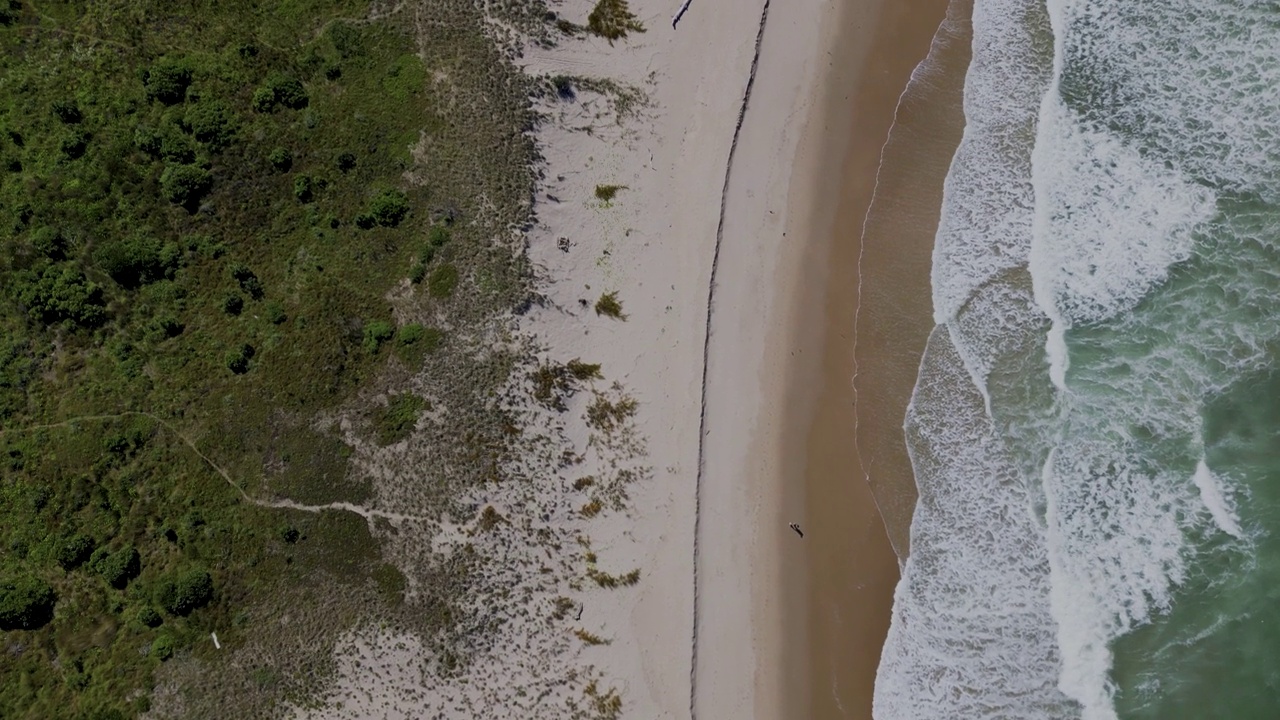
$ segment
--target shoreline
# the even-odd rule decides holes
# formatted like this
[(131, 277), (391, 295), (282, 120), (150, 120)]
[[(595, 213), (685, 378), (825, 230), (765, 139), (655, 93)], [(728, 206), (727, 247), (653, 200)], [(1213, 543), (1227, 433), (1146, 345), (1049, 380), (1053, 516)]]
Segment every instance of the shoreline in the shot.
[[(929, 261), (941, 203), (942, 182), (962, 126), (917, 150), (900, 142), (935, 99), (924, 98), (924, 111), (912, 111), (920, 90), (917, 73), (932, 61), (950, 9), (947, 0), (924, 0), (907, 4), (882, 4), (874, 15), (847, 6), (835, 33), (868, 37), (866, 43), (848, 42), (828, 79), (823, 127), (805, 138), (827, 156), (813, 177), (827, 192), (809, 193), (809, 247), (800, 272), (807, 283), (796, 299), (787, 347), (795, 354), (788, 373), (782, 452), (788, 477), (804, 479), (783, 484), (783, 513), (803, 518), (815, 542), (796, 545), (793, 538), (780, 537), (789, 572), (785, 637), (795, 639), (784, 650), (786, 666), (806, 669), (789, 675), (787, 707), (807, 707), (806, 718), (869, 718), (880, 651), (889, 627), (900, 557), (891, 528), (886, 528), (867, 467), (878, 460), (881, 446), (897, 447), (906, 460), (901, 428), (924, 341), (914, 348), (917, 333), (905, 332), (905, 344), (894, 337), (908, 326), (923, 328), (923, 339), (931, 325)], [(857, 385), (882, 382), (886, 360), (907, 382), (889, 383), (883, 392), (859, 395), (854, 376), (870, 366)], [(869, 311), (884, 332), (855, 349), (859, 313)], [(914, 486), (909, 462), (879, 469), (900, 485)], [(901, 314), (889, 322), (884, 316), (884, 304)]]

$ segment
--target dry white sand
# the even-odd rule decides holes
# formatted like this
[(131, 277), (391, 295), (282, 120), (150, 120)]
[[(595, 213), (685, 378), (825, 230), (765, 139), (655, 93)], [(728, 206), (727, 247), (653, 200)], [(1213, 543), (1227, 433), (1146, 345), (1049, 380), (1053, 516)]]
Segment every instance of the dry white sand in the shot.
[[(823, 149), (797, 150), (821, 89), (830, 37), (821, 30), (836, 3), (808, 0), (774, 3), (760, 37), (765, 0), (694, 0), (676, 30), (670, 26), (677, 0), (632, 0), (631, 8), (648, 30), (611, 43), (589, 36), (563, 39), (556, 48), (527, 47), (521, 61), (532, 75), (577, 75), (575, 98), (546, 100), (538, 140), (545, 163), (527, 252), (538, 268), (547, 302), (519, 319), (519, 331), (535, 338), (546, 360), (601, 363), (605, 379), (593, 391), (636, 399), (638, 411), (623, 440), (603, 438), (581, 419), (592, 392), (572, 397), (562, 433), (586, 459), (564, 476), (592, 474), (604, 481), (630, 472), (625, 507), (586, 518), (564, 510), (563, 484), (545, 483), (545, 496), (513, 498), (497, 487), (480, 499), (515, 519), (521, 506), (552, 508), (553, 522), (588, 540), (600, 568), (616, 573), (641, 569), (639, 584), (607, 590), (586, 582), (557, 590), (513, 573), (509, 586), (532, 610), (513, 616), (493, 650), (476, 658), (462, 677), (439, 679), (418, 640), (373, 628), (349, 636), (339, 650), (339, 677), (325, 707), (296, 710), (297, 717), (611, 717), (610, 698), (620, 697), (622, 718), (780, 718), (778, 530), (789, 532), (774, 510), (779, 484), (775, 455), (782, 388), (781, 353), (763, 352), (791, 316), (798, 235), (808, 231), (807, 164)], [(582, 614), (572, 626), (609, 642), (590, 646), (546, 618), (547, 603), (565, 593)], [(552, 3), (562, 18), (585, 24), (592, 0)], [(513, 559), (522, 551), (503, 527), (468, 542), (498, 544)], [(591, 308), (604, 291), (616, 293), (626, 320), (599, 315)], [(598, 185), (623, 186), (609, 203), (595, 197)], [(740, 113), (754, 71), (749, 107), (739, 132)], [(584, 550), (566, 546), (567, 563)]]

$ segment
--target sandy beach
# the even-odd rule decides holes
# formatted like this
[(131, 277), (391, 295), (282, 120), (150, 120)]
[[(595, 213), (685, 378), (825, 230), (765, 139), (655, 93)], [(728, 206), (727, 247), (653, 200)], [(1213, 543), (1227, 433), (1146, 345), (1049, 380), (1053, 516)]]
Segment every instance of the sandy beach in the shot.
[[(515, 332), (533, 340), (543, 361), (600, 363), (602, 376), (547, 422), (560, 428), (576, 457), (553, 482), (488, 488), (476, 500), (513, 513), (520, 507), (551, 508), (540, 518), (577, 539), (563, 547), (561, 565), (637, 571), (638, 583), (604, 587), (571, 579), (556, 588), (512, 575), (513, 590), (529, 597), (529, 613), (508, 619), (503, 640), (459, 678), (422, 678), (414, 639), (371, 631), (344, 644), (338, 692), (348, 717), (409, 717), (427, 696), (441, 717), (575, 716), (570, 708), (589, 707), (601, 717), (824, 718), (829, 698), (853, 717), (870, 717), (870, 695), (898, 565), (852, 449), (852, 338), (857, 239), (895, 107), (913, 67), (924, 57), (946, 4), (937, 0), (908, 3), (799, 1), (784, 5), (696, 0), (673, 29), (674, 4), (637, 0), (629, 6), (644, 29), (612, 42), (585, 34), (525, 45), (518, 63), (558, 90), (539, 101), (540, 184), (527, 249), (540, 281), (541, 300), (515, 322)], [(621, 442), (592, 429), (589, 405), (604, 400), (635, 403)], [(618, 487), (620, 502), (584, 512), (575, 494), (583, 477)], [(573, 0), (552, 6), (560, 18), (583, 24), (594, 2)], [(573, 634), (546, 617), (561, 600), (577, 608)], [(828, 584), (855, 585), (862, 592), (831, 597)], [(613, 316), (594, 309), (606, 295), (619, 303)], [(786, 527), (793, 520), (807, 531), (802, 541)], [(469, 543), (499, 543), (492, 535), (465, 539)], [(814, 512), (823, 503), (845, 516)]]
[[(807, 597), (791, 599), (807, 611), (809, 671), (795, 692), (812, 699), (811, 718), (871, 717), (873, 685), (899, 570), (893, 553), (905, 558), (915, 485), (903, 440), (902, 423), (931, 321), (930, 260), (944, 177), (963, 126), (960, 92), (967, 60), (967, 8), (964, 3), (920, 2), (911, 9), (886, 7), (879, 17), (867, 67), (852, 94), (851, 145), (842, 168), (841, 191), (826, 245), (816, 245), (815, 260), (844, 282), (827, 282), (821, 344), (811, 346), (821, 368), (794, 371), (791, 391), (794, 435), (787, 436), (784, 453), (804, 467), (806, 514), (810, 526), (827, 541), (807, 546), (810, 566), (835, 570), (811, 574)], [(813, 315), (797, 314), (796, 328)], [(806, 389), (816, 400), (806, 407)], [(856, 427), (853, 444), (846, 429)]]

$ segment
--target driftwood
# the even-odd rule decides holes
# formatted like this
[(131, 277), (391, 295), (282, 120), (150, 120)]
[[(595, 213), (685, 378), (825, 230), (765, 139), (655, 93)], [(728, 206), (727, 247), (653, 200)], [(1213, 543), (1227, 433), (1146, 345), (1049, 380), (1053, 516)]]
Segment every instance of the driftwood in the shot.
[(674, 16), (672, 22), (672, 27), (674, 29), (691, 4), (692, 0), (684, 0), (684, 1), (677, 12)]

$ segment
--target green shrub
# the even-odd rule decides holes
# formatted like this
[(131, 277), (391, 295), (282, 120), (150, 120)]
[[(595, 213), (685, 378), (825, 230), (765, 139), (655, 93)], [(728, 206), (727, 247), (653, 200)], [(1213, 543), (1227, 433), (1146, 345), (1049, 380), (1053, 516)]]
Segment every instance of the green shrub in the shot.
[(426, 276), (427, 265), (422, 262), (416, 262), (411, 266), (409, 274), (409, 280), (414, 284), (420, 284)]
[(161, 634), (154, 639), (150, 647), (149, 655), (162, 662), (171, 658), (175, 652), (176, 644), (172, 636), (165, 634)]
[(282, 147), (276, 147), (268, 154), (268, 160), (275, 169), (281, 172), (286, 172), (291, 168), (293, 161), (293, 155), (289, 149)]
[(395, 328), (390, 322), (378, 320), (367, 323), (364, 328), (364, 340), (363, 344), (366, 351), (371, 354), (375, 354), (380, 349), (381, 345), (395, 336)]
[(278, 106), (274, 91), (268, 87), (259, 87), (253, 93), (251, 99), (251, 106), (254, 111), (261, 113), (266, 113), (273, 112)]
[(168, 165), (161, 176), (161, 186), (163, 195), (169, 202), (186, 207), (192, 206), (200, 200), (212, 187), (212, 177), (208, 171), (192, 165)]
[(256, 352), (252, 345), (245, 343), (238, 349), (228, 351), (225, 357), (225, 363), (228, 369), (234, 374), (241, 375), (247, 372), (249, 368), (249, 363)]
[(136, 620), (142, 625), (149, 628), (154, 628), (159, 626), (163, 623), (163, 619), (159, 612), (149, 605), (140, 608), (135, 615)]
[(51, 324), (66, 320), (83, 327), (94, 327), (106, 320), (105, 303), (101, 287), (87, 279), (82, 271), (70, 266), (48, 266), (37, 276), (28, 275), (18, 284), (17, 295), (20, 304), (26, 307), (33, 317), (47, 324)]
[(416, 323), (412, 323), (401, 327), (398, 333), (398, 341), (400, 345), (405, 346), (417, 345), (431, 351), (438, 347), (443, 335), (438, 328), (428, 328)]
[(609, 292), (601, 295), (595, 306), (595, 310), (597, 314), (607, 316), (616, 319), (625, 320), (626, 318), (622, 311), (622, 306), (617, 297), (617, 292)]
[(52, 619), (56, 597), (51, 587), (43, 580), (31, 574), (20, 573), (0, 577), (0, 630), (34, 630), (46, 624)]
[(189, 138), (170, 125), (161, 130), (157, 136), (158, 145), (155, 154), (159, 157), (172, 163), (187, 164), (194, 162), (196, 155), (195, 148)]
[(407, 198), (404, 193), (397, 190), (388, 189), (380, 192), (371, 201), (367, 210), (361, 217), (366, 218), (366, 223), (370, 220), (375, 224), (386, 227), (394, 227), (399, 225), (407, 215), (410, 209)]
[(412, 367), (421, 363), (425, 355), (434, 351), (438, 348), (443, 338), (443, 334), (439, 329), (432, 327), (425, 327), (417, 323), (413, 323), (400, 327), (396, 341), (396, 353), (404, 362)]
[(268, 84), (274, 92), (277, 100), (281, 105), (291, 109), (300, 109), (308, 105), (309, 99), (303, 84), (296, 78), (278, 75), (268, 79)]
[(221, 306), (223, 313), (234, 316), (238, 315), (243, 311), (244, 302), (243, 298), (237, 293), (230, 293), (224, 299)]
[(430, 273), (428, 280), (428, 291), (431, 297), (443, 299), (451, 296), (457, 284), (459, 275), (455, 266), (448, 264), (439, 267)]
[(389, 563), (380, 563), (371, 570), (371, 576), (382, 595), (391, 605), (399, 605), (403, 600), (403, 595), (407, 585), (407, 580), (401, 571), (395, 566)]
[(54, 228), (46, 226), (38, 229), (32, 233), (30, 241), (33, 248), (42, 255), (51, 260), (62, 260), (66, 258), (68, 247), (68, 242), (61, 232)]
[(233, 114), (223, 103), (216, 101), (204, 101), (191, 106), (186, 112), (183, 118), (183, 124), (194, 136), (199, 141), (205, 144), (212, 150), (216, 152), (230, 145), (235, 136), (236, 122)]
[(83, 119), (83, 115), (80, 109), (74, 100), (54, 101), (51, 106), (52, 112), (59, 121), (65, 124), (79, 124)]
[(114, 588), (123, 589), (141, 573), (140, 553), (134, 546), (127, 546), (117, 551), (99, 556), (92, 564), (94, 569)]
[(596, 198), (606, 203), (610, 203), (616, 196), (619, 191), (626, 188), (626, 186), (614, 185), (597, 185), (594, 192)]
[(307, 106), (309, 99), (303, 84), (295, 78), (277, 73), (273, 73), (267, 79), (264, 85), (256, 90), (252, 97), (252, 108), (258, 112), (273, 112), (279, 106), (294, 109), (300, 109)]
[(450, 231), (446, 226), (440, 225), (433, 225), (428, 232), (428, 247), (432, 249), (437, 249), (444, 246), (449, 242), (451, 235)]
[(156, 319), (154, 325), (155, 329), (159, 331), (162, 336), (166, 338), (173, 338), (181, 335), (185, 329), (185, 325), (175, 317), (166, 315)]
[(77, 127), (68, 132), (61, 140), (59, 147), (63, 155), (68, 159), (77, 159), (83, 156), (87, 149), (89, 137), (85, 131)]
[(190, 68), (185, 62), (163, 59), (154, 64), (145, 74), (144, 81), (147, 97), (167, 105), (178, 103), (184, 99), (186, 91), (192, 80), (192, 73)]
[(272, 324), (279, 325), (287, 321), (288, 317), (283, 305), (279, 302), (275, 301), (267, 302), (266, 308), (266, 312), (268, 319)]
[(314, 183), (311, 177), (307, 175), (300, 175), (295, 178), (293, 188), (293, 192), (297, 200), (305, 203), (310, 202), (313, 198)]
[(78, 567), (91, 557), (95, 548), (94, 540), (83, 534), (75, 534), (63, 539), (59, 544), (55, 554), (58, 564), (64, 569), (69, 571)]
[(174, 573), (162, 579), (157, 586), (155, 600), (161, 607), (172, 615), (185, 616), (209, 603), (213, 597), (213, 585), (211, 575), (205, 570), (194, 568), (178, 573)]
[(347, 59), (364, 55), (367, 51), (363, 35), (358, 25), (344, 21), (336, 21), (329, 25), (326, 32), (334, 47), (342, 58)]
[(135, 288), (164, 278), (176, 269), (181, 253), (175, 244), (162, 245), (158, 240), (148, 236), (134, 236), (123, 240), (109, 241), (95, 250), (93, 257), (95, 264), (122, 287)]
[(391, 397), (387, 406), (376, 413), (374, 421), (378, 444), (385, 446), (409, 436), (426, 404), (425, 399), (410, 393), (401, 393)]
[(256, 274), (246, 266), (240, 263), (235, 263), (229, 270), (232, 277), (239, 285), (242, 291), (246, 293), (255, 300), (261, 300), (265, 293), (265, 290)]
[(13, 0), (9, 0), (9, 2), (0, 2), (0, 26), (10, 26), (20, 18), (21, 8), (21, 4)]
[(629, 10), (627, 0), (599, 0), (588, 17), (588, 28), (590, 32), (606, 39), (612, 44), (614, 40), (624, 38), (630, 31), (645, 33), (645, 28)]

